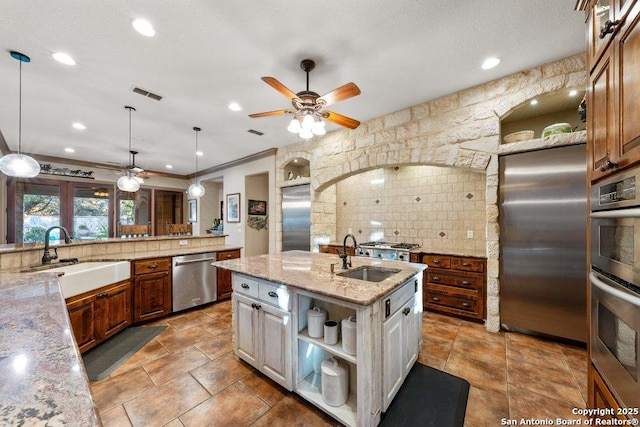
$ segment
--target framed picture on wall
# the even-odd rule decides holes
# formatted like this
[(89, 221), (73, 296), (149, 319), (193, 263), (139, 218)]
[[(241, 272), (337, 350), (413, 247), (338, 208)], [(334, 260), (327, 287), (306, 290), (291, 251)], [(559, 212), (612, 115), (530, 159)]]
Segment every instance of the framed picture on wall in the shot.
[(192, 199), (194, 200), (188, 200), (188, 222), (197, 222), (197, 199)]
[(227, 194), (227, 223), (240, 223), (240, 193)]
[(249, 199), (248, 202), (248, 214), (251, 215), (260, 215), (264, 216), (267, 215), (267, 202), (265, 201), (257, 200), (253, 200)]

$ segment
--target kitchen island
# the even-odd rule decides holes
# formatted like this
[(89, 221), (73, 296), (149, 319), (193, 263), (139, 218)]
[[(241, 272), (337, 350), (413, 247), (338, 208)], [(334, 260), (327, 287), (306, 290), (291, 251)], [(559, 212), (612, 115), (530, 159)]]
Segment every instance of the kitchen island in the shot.
[[(298, 394), (345, 425), (360, 426), (377, 425), (417, 358), (421, 348), (422, 273), (426, 265), (355, 257), (349, 270), (342, 270), (338, 255), (291, 251), (213, 263), (213, 265), (233, 271), (233, 307), (234, 353), (284, 387)], [(341, 338), (336, 344), (328, 343), (311, 331), (307, 313), (315, 307), (325, 311), (327, 320), (334, 320), (339, 323), (345, 319), (355, 320), (355, 348), (345, 345), (346, 331), (342, 331)], [(322, 394), (322, 362), (333, 357), (348, 374), (348, 393), (345, 402), (337, 405)]]

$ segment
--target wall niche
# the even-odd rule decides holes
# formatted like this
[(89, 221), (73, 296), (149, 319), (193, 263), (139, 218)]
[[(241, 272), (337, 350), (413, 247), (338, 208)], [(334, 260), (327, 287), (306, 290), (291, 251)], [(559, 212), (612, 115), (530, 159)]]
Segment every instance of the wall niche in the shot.
[(297, 180), (310, 177), (310, 162), (303, 158), (297, 158), (293, 159), (285, 165), (283, 169), (284, 175), (284, 181), (290, 181)]

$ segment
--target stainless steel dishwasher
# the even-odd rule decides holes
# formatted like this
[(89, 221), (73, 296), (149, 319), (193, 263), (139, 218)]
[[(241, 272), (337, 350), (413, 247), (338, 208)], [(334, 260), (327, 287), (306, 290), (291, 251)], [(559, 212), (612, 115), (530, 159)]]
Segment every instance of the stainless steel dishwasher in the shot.
[(194, 307), (217, 300), (217, 289), (216, 268), (210, 264), (216, 260), (216, 252), (212, 253), (203, 253), (172, 257), (173, 272), (172, 275), (172, 290), (173, 312), (179, 311)]

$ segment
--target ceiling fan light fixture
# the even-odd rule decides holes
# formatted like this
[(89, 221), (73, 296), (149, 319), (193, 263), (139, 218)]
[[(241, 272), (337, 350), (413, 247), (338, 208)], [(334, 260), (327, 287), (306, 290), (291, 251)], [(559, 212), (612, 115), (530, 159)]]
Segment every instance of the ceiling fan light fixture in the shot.
[(0, 171), (8, 176), (16, 177), (31, 178), (37, 176), (40, 172), (40, 164), (33, 158), (22, 153), (21, 145), (22, 103), (22, 62), (29, 63), (31, 58), (19, 52), (11, 51), (10, 56), (20, 62), (19, 75), (19, 114), (18, 137), (18, 152), (14, 153), (8, 154), (0, 158)]
[(311, 129), (304, 129), (304, 128), (300, 131), (299, 135), (301, 138), (307, 140), (312, 138), (313, 136), (313, 131), (312, 133)]
[(303, 130), (310, 130), (313, 128), (315, 121), (313, 115), (309, 114), (305, 115), (302, 121), (301, 126)]
[(294, 133), (299, 133), (302, 129), (299, 121), (297, 118), (293, 118), (295, 119), (292, 119), (287, 129), (289, 132)]
[(131, 175), (128, 170), (125, 175), (119, 178), (117, 182), (117, 186), (119, 190), (127, 192), (134, 192), (138, 191), (140, 187), (140, 183), (135, 177)]
[(326, 134), (325, 124), (324, 121), (323, 121), (319, 119), (318, 121), (314, 122), (314, 123), (311, 129), (313, 134), (319, 136)]

